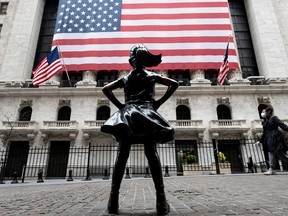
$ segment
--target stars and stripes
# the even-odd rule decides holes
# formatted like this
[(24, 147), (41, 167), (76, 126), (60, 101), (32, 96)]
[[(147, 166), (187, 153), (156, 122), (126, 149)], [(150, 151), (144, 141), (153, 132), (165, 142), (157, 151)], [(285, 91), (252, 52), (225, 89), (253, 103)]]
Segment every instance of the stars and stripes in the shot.
[(47, 56), (47, 57), (42, 60), (39, 64), (32, 72), (34, 76), (32, 82), (34, 86), (37, 86), (42, 83), (48, 80), (59, 72), (62, 71), (62, 65), (58, 51), (58, 50), (56, 46)]
[[(228, 37), (232, 32), (228, 4), (227, 0), (114, 0), (60, 0), (58, 9), (53, 46), (58, 43), (65, 63), (68, 70), (78, 71), (85, 70), (130, 70), (131, 67), (128, 62), (129, 52), (130, 48), (135, 44), (142, 43), (149, 48), (151, 52), (156, 54), (163, 53), (162, 63), (155, 69), (218, 69), (222, 60), (225, 45)], [(230, 50), (230, 67), (236, 69), (238, 66), (234, 44), (235, 43), (231, 43)]]
[(226, 77), (228, 76), (229, 72), (229, 63), (228, 58), (229, 46), (229, 42), (228, 42), (225, 52), (223, 62), (221, 66), (220, 67), (218, 75), (218, 82), (221, 86), (224, 82)]

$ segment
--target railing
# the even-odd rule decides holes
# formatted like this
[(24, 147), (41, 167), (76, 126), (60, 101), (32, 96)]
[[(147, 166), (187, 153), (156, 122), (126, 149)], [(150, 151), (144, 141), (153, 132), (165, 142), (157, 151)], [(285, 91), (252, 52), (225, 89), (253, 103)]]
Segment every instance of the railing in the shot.
[(43, 121), (43, 128), (46, 129), (56, 129), (60, 128), (77, 129), (78, 124), (77, 121)]
[(183, 79), (177, 79), (178, 82), (180, 86), (190, 86), (190, 80), (186, 78), (181, 78)]
[(7, 128), (20, 129), (36, 129), (37, 127), (37, 123), (34, 121), (2, 121), (3, 126)]
[(76, 85), (78, 81), (76, 80), (69, 80), (71, 81), (67, 80), (61, 80), (60, 83), (60, 87), (75, 87), (75, 85)]
[[(266, 169), (266, 163), (267, 159), (261, 147), (255, 145), (256, 140), (252, 139), (241, 139), (237, 140), (225, 141), (225, 145), (220, 146), (222, 141), (216, 141), (217, 147), (211, 142), (196, 142), (188, 145), (184, 143), (169, 143), (156, 145), (162, 166), (163, 174), (168, 171), (170, 175), (192, 175), (217, 174), (217, 167), (221, 173), (236, 173), (261, 172)], [(31, 148), (27, 151), (14, 151), (4, 150), (0, 151), (0, 178), (11, 179), (16, 170), (19, 178), (25, 174), (25, 177), (36, 178), (39, 171), (41, 169), (45, 178), (64, 178), (68, 176), (69, 170), (73, 170), (73, 176), (84, 178), (87, 174), (88, 169), (92, 178), (102, 178), (106, 172), (109, 176), (113, 171), (114, 164), (117, 153), (117, 144), (103, 145), (95, 144), (83, 147), (71, 147), (68, 151), (60, 150), (52, 153), (49, 148)], [(127, 168), (132, 176), (145, 176), (149, 168), (147, 160), (144, 153), (144, 146), (139, 144), (132, 146), (129, 158), (127, 162)], [(279, 169), (284, 170), (288, 170), (287, 164), (282, 163)], [(219, 151), (224, 152), (225, 157), (219, 158)], [(235, 152), (228, 152), (234, 146)], [(222, 147), (231, 146), (227, 149)]]
[(176, 128), (196, 128), (200, 127), (203, 128), (202, 120), (169, 120), (169, 123), (171, 123), (171, 127), (172, 126)]
[(100, 129), (103, 124), (104, 126), (105, 120), (97, 120), (95, 121), (84, 121), (85, 125), (84, 127), (87, 129)]
[(246, 120), (211, 120), (210, 123), (211, 128), (215, 128), (228, 127), (238, 127), (240, 128), (245, 126)]

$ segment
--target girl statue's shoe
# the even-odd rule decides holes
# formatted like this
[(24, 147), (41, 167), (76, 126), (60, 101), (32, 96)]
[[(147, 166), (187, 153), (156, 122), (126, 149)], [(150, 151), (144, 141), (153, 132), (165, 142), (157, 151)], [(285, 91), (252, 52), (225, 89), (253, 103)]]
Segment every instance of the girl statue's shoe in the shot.
[(170, 207), (166, 199), (165, 193), (157, 193), (156, 196), (157, 194), (156, 207), (157, 211), (157, 215), (165, 215), (169, 213), (170, 211)]
[(111, 191), (108, 203), (107, 208), (109, 214), (116, 214), (118, 213), (119, 203), (118, 204), (119, 197), (119, 193), (112, 193)]

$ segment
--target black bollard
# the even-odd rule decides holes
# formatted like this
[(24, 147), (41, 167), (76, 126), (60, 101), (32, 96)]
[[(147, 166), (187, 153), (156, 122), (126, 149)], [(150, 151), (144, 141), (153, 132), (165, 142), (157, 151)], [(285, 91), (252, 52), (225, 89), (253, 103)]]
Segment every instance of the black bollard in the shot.
[(169, 171), (169, 167), (167, 166), (165, 166), (165, 173), (164, 177), (170, 177)]
[(90, 171), (91, 170), (87, 169), (86, 174), (86, 179), (85, 177), (84, 181), (88, 181), (91, 180), (90, 175)]
[(0, 173), (0, 184), (5, 184), (5, 180), (4, 179), (1, 175)]
[(146, 167), (146, 171), (145, 178), (150, 178), (151, 177), (149, 171), (149, 167)]
[(72, 174), (72, 170), (70, 168), (69, 173), (69, 175), (67, 181), (73, 181)]
[(109, 178), (107, 169), (104, 170), (104, 175), (103, 180), (108, 180)]
[(2, 164), (3, 163), (1, 158), (0, 167), (0, 184), (5, 184), (5, 181), (3, 176), (4, 170)]
[(11, 184), (15, 184), (18, 183), (17, 176), (17, 172), (14, 172), (13, 175), (13, 179), (11, 183)]
[(126, 174), (125, 179), (131, 179), (129, 171), (129, 168), (127, 166), (126, 170)]
[(43, 183), (44, 182), (43, 177), (43, 172), (41, 168), (38, 173), (38, 178), (37, 183)]

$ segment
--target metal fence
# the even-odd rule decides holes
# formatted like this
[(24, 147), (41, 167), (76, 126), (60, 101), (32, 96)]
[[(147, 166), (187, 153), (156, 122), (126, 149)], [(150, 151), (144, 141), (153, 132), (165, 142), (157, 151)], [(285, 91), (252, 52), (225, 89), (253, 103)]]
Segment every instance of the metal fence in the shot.
[[(158, 153), (162, 164), (163, 174), (168, 175), (195, 175), (257, 172), (264, 172), (267, 168), (267, 156), (261, 146), (255, 145), (256, 140), (250, 138), (246, 139), (216, 140), (210, 141), (185, 140), (183, 141), (176, 140), (170, 143), (162, 144), (157, 144)], [(69, 171), (76, 177), (83, 178), (88, 176), (92, 178), (99, 178), (108, 177), (112, 174), (114, 163), (117, 153), (117, 144), (103, 145), (93, 143), (88, 146), (82, 147), (71, 147), (68, 141), (68, 148), (59, 148), (56, 150), (50, 147), (34, 148), (10, 149), (0, 151), (0, 179), (11, 179), (16, 176), (23, 179), (26, 177), (31, 178), (36, 178), (41, 170), (44, 178), (65, 178), (69, 177)], [(132, 146), (129, 158), (126, 167), (126, 175), (132, 176), (144, 176), (150, 173), (148, 163), (144, 153), (144, 147), (141, 143)], [(279, 160), (278, 170), (287, 170), (287, 164), (282, 164)]]

